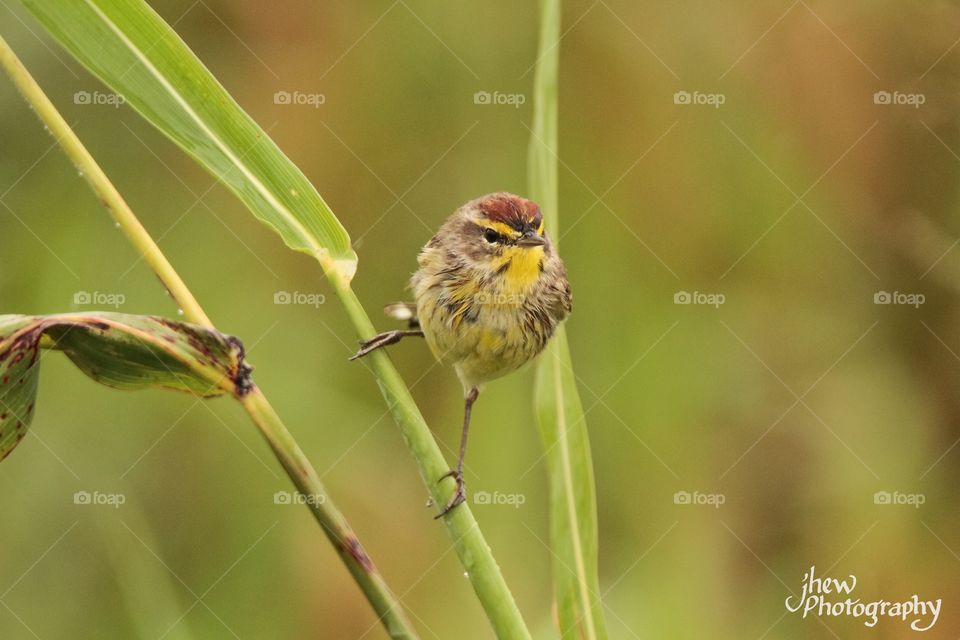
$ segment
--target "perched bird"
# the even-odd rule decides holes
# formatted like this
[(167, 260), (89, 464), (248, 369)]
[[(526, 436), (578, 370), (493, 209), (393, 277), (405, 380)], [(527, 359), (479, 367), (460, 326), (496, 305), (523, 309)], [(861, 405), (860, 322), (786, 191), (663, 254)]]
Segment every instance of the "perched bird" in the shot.
[(416, 304), (398, 303), (386, 306), (387, 314), (409, 322), (409, 329), (384, 332), (363, 343), (353, 360), (409, 336), (423, 336), (439, 363), (453, 365), (465, 389), (465, 406), (458, 465), (439, 479), (454, 478), (457, 490), (437, 517), (441, 517), (466, 499), (463, 468), (471, 409), (485, 383), (518, 369), (542, 351), (559, 323), (571, 312), (572, 297), (564, 265), (545, 232), (541, 210), (535, 202), (501, 191), (472, 200), (453, 213), (424, 247), (418, 257), (419, 268), (410, 281)]

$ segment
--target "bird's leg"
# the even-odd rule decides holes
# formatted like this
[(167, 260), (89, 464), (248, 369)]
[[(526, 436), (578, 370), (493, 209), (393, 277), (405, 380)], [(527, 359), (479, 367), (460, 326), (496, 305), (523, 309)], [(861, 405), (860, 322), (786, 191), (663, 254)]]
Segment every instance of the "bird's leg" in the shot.
[(456, 492), (443, 509), (434, 519), (440, 518), (445, 515), (455, 507), (465, 501), (466, 496), (465, 483), (463, 477), (463, 468), (472, 406), (479, 394), (479, 389), (473, 386), (467, 394), (465, 400), (465, 406), (459, 456), (456, 468), (449, 471), (440, 478), (438, 482), (452, 476), (456, 482)]
[(350, 358), (351, 361), (362, 357), (379, 348), (399, 342), (403, 337), (418, 336), (422, 337), (424, 335), (422, 330), (418, 328), (407, 330), (394, 330), (381, 333), (368, 340), (361, 342), (361, 346), (357, 353)]

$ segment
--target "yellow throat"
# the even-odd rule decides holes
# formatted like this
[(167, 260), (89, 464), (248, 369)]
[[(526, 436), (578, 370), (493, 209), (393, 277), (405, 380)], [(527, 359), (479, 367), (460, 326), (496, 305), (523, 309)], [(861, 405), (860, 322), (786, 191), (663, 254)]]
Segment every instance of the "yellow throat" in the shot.
[(503, 275), (504, 288), (509, 291), (516, 292), (525, 290), (534, 284), (541, 274), (540, 266), (544, 255), (544, 247), (513, 247), (506, 250), (504, 254), (494, 266), (497, 269), (501, 269), (504, 265), (509, 263)]

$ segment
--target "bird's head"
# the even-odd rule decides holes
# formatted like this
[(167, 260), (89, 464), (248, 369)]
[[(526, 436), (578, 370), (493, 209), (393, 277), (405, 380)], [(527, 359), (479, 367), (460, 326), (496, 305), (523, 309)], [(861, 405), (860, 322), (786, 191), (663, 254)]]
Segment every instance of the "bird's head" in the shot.
[(476, 228), (475, 236), (482, 245), (494, 250), (501, 248), (518, 248), (525, 249), (543, 247), (546, 243), (543, 220), (539, 206), (530, 200), (505, 192), (498, 192), (474, 200), (469, 208), (469, 215)]
[(460, 222), (457, 226), (462, 254), (469, 257), (474, 266), (504, 276), (510, 284), (520, 287), (535, 281), (539, 276), (543, 266), (544, 255), (551, 253), (550, 243), (545, 233), (542, 213), (538, 205), (534, 202), (507, 192), (498, 192), (475, 199), (460, 209)]

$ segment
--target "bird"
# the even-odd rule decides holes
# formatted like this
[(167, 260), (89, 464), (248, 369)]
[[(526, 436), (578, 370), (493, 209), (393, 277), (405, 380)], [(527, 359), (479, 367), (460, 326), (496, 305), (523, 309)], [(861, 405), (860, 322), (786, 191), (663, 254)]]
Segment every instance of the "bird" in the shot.
[(565, 267), (545, 229), (542, 211), (535, 202), (507, 192), (496, 192), (471, 200), (452, 213), (418, 254), (418, 268), (409, 282), (415, 302), (390, 304), (384, 309), (388, 316), (408, 322), (408, 328), (383, 332), (363, 342), (351, 361), (408, 337), (423, 337), (435, 358), (443, 365), (452, 365), (464, 388), (464, 410), (459, 453), (456, 466), (439, 478), (438, 483), (452, 477), (457, 485), (454, 494), (435, 518), (443, 517), (467, 498), (463, 469), (472, 408), (485, 384), (513, 372), (541, 353), (560, 323), (566, 319), (572, 309), (572, 295)]

